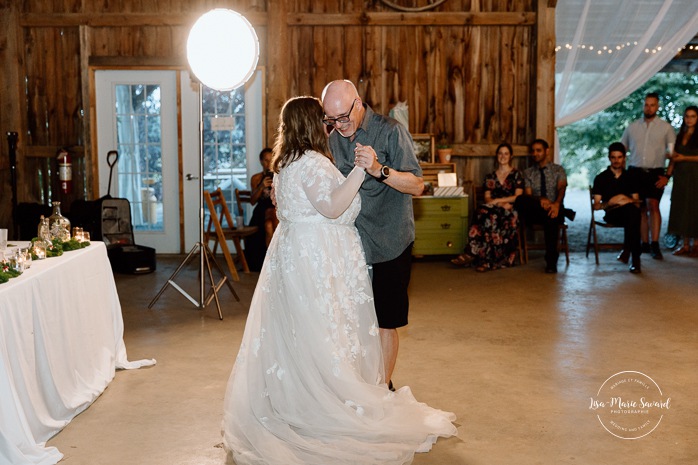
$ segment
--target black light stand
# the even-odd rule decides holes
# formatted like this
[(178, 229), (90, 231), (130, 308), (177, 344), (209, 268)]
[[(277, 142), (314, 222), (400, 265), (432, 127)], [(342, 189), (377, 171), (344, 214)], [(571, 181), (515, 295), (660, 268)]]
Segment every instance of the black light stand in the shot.
[[(203, 134), (204, 130), (203, 109), (203, 84), (199, 83), (199, 187), (199, 240), (149, 304), (148, 309), (152, 307), (170, 284), (198, 308), (203, 308), (210, 303), (211, 299), (215, 299), (219, 317), (222, 321), (223, 317), (218, 296), (218, 291), (225, 283), (237, 301), (240, 300), (227, 276), (215, 259), (214, 255), (204, 240), (204, 218), (203, 185), (204, 163), (204, 139)], [(175, 282), (174, 280), (183, 268), (198, 252), (199, 259), (199, 300), (195, 299)], [(222, 277), (218, 283), (215, 282), (212, 271), (212, 265), (221, 273)], [(209, 293), (205, 296), (206, 276), (208, 277), (211, 287)]]
[[(203, 87), (204, 83), (210, 88), (220, 91), (232, 90), (244, 84), (251, 76), (256, 66), (259, 56), (259, 43), (256, 33), (248, 21), (240, 14), (228, 9), (216, 8), (202, 15), (193, 26), (187, 40), (187, 60), (193, 75), (199, 83), (199, 240), (150, 304), (149, 309), (155, 303), (167, 286), (171, 285), (198, 307), (202, 308), (215, 298), (220, 320), (222, 316), (217, 291), (226, 283), (238, 302), (240, 300), (227, 277), (216, 261), (204, 238), (203, 180), (204, 170), (204, 142)], [(174, 279), (187, 262), (198, 252), (199, 256), (200, 278), (200, 294), (198, 302), (175, 283)], [(224, 276), (217, 284), (214, 280), (211, 264)], [(205, 284), (206, 276), (203, 271), (206, 271), (211, 287), (209, 294), (205, 296)]]
[(18, 137), (18, 132), (7, 132), (7, 138), (9, 149), (10, 175), (11, 175), (11, 189), (12, 197), (11, 201), (12, 211), (11, 211), (13, 226), (13, 235), (12, 239), (16, 240), (19, 239), (19, 227), (17, 209), (17, 180), (16, 165), (17, 161), (16, 152)]

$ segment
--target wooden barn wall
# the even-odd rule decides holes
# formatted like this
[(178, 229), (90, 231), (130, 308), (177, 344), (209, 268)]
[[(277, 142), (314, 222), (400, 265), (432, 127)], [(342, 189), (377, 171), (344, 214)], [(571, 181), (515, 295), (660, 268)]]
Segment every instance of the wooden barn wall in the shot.
[[(48, 203), (52, 200), (70, 201), (83, 197), (92, 198), (92, 135), (89, 66), (185, 68), (184, 47), (189, 28), (200, 14), (214, 7), (228, 7), (243, 13), (257, 29), (262, 51), (259, 64), (266, 69), (267, 95), (265, 107), (267, 143), (272, 142), (281, 104), (291, 96), (306, 94), (319, 96), (326, 82), (345, 77), (355, 82), (364, 100), (380, 112), (387, 112), (399, 101), (408, 102), (410, 130), (414, 133), (446, 133), (455, 147), (457, 163), (465, 178), (477, 177), (490, 167), (492, 147), (504, 140), (511, 142), (520, 156), (524, 146), (543, 129), (552, 128), (553, 75), (541, 73), (541, 37), (548, 37), (545, 50), (554, 48), (554, 0), (448, 0), (435, 10), (422, 13), (401, 13), (388, 8), (379, 0), (356, 1), (294, 0), (249, 0), (229, 1), (187, 0), (44, 0), (0, 0), (0, 24), (7, 33), (0, 41), (0, 127), (4, 137), (0, 145), (0, 227), (9, 225), (8, 148), (4, 132), (19, 131), (18, 165), (19, 201)], [(75, 194), (64, 199), (58, 196), (55, 154), (58, 147), (69, 147), (74, 155)], [(427, 0), (394, 0), (403, 5), (424, 5)], [(549, 95), (544, 115), (540, 109), (540, 95)], [(547, 57), (547, 71), (555, 57)]]
[[(532, 64), (530, 27), (420, 27), (375, 27), (368, 34), (359, 27), (291, 27), (290, 41), (293, 50), (289, 72), (290, 80), (289, 95), (319, 95), (327, 82), (345, 77), (356, 83), (363, 98), (378, 112), (386, 113), (400, 101), (407, 102), (409, 109), (409, 126), (413, 133), (438, 133), (445, 131), (452, 142), (473, 144), (498, 143), (505, 140), (515, 143), (525, 143), (531, 135), (533, 114), (530, 103), (530, 89), (535, 77), (530, 71)], [(381, 50), (378, 55), (371, 50)]]

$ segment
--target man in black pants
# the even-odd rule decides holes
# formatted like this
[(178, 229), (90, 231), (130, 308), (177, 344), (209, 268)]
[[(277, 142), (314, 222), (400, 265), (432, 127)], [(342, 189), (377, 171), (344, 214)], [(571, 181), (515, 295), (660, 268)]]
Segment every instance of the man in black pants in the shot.
[(593, 190), (594, 200), (593, 206), (594, 210), (605, 210), (604, 220), (608, 223), (624, 227), (624, 249), (616, 258), (624, 263), (628, 263), (628, 259), (632, 255), (632, 261), (628, 271), (636, 274), (641, 272), (640, 256), (641, 252), (641, 242), (640, 237), (641, 217), (639, 189), (638, 179), (625, 169), (626, 161), (626, 150), (624, 145), (618, 141), (609, 146), (609, 156), (610, 166), (594, 178)]
[(559, 256), (558, 246), (559, 238), (559, 225), (563, 222), (566, 215), (573, 219), (575, 214), (572, 210), (564, 210), (563, 202), (567, 185), (566, 174), (562, 166), (549, 162), (549, 145), (544, 139), (535, 139), (530, 148), (532, 157), (535, 164), (524, 171), (525, 188), (524, 193), (517, 198), (514, 204), (515, 209), (521, 214), (526, 224), (542, 224), (544, 229), (546, 273), (557, 273), (557, 263)]
[(421, 168), (414, 153), (412, 139), (406, 128), (394, 119), (377, 114), (361, 99), (354, 84), (345, 80), (336, 80), (329, 83), (323, 90), (322, 99), (325, 115), (323, 121), (329, 132), (329, 145), (337, 167), (346, 177), (360, 160), (371, 164), (366, 168), (367, 176), (359, 192), (361, 199), (361, 210), (355, 223), (361, 237), (368, 264), (372, 266), (372, 286), (384, 361), (386, 382), (392, 387), (391, 377), (396, 363), (399, 346), (398, 328), (407, 326), (409, 308), (408, 289), (411, 273), (411, 251), (415, 236), (412, 196), (422, 194), (424, 186)]

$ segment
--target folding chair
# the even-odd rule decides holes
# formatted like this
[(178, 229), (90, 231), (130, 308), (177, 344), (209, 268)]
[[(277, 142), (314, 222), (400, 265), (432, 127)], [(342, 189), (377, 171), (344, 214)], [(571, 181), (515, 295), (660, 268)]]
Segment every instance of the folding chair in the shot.
[[(248, 273), (250, 272), (244, 253), (241, 241), (246, 237), (251, 235), (257, 232), (258, 228), (254, 226), (242, 226), (235, 227), (222, 191), (219, 187), (213, 194), (208, 191), (204, 191), (204, 196), (210, 215), (207, 227), (204, 233), (204, 240), (207, 245), (210, 240), (214, 240), (214, 247), (213, 252), (215, 255), (219, 242), (232, 277), (234, 281), (239, 281), (239, 276), (227, 244), (227, 239), (232, 240), (236, 250), (236, 257), (241, 263), (243, 272)], [(225, 228), (223, 225), (223, 220), (228, 224)]]
[(243, 204), (246, 203), (251, 205), (251, 190), (243, 190), (235, 189), (235, 194), (238, 212), (239, 217), (244, 215), (244, 209)]
[(623, 249), (623, 243), (599, 243), (598, 240), (596, 227), (599, 226), (599, 227), (608, 229), (615, 228), (623, 228), (623, 226), (616, 225), (595, 219), (595, 211), (593, 207), (594, 201), (593, 187), (590, 184), (589, 189), (590, 199), (591, 217), (586, 248), (586, 257), (588, 258), (590, 249), (592, 245), (592, 239), (593, 241), (593, 245), (596, 265), (599, 265), (599, 249)]

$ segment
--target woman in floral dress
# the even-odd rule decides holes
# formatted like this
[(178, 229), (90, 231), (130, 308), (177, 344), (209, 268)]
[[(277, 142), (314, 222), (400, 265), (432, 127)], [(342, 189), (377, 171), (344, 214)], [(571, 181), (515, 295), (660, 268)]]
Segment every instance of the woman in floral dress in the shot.
[(487, 271), (514, 265), (518, 244), (517, 240), (518, 218), (517, 214), (513, 207), (516, 197), (523, 193), (524, 182), (522, 173), (512, 167), (513, 151), (511, 145), (507, 143), (502, 143), (497, 148), (496, 152), (495, 171), (486, 175), (483, 186), (484, 194), (484, 204), (478, 206), (475, 219), (469, 231), (469, 241), (465, 253), (452, 260), (453, 264), (460, 266), (474, 265), (477, 271)]

